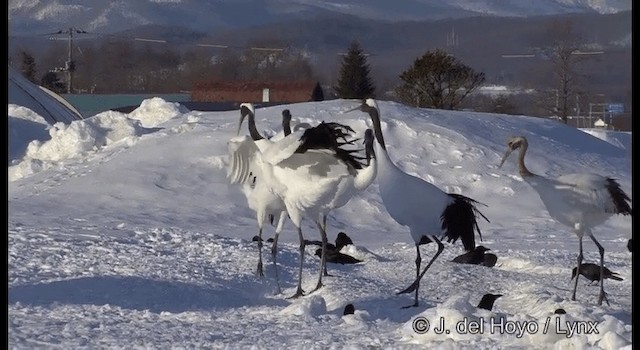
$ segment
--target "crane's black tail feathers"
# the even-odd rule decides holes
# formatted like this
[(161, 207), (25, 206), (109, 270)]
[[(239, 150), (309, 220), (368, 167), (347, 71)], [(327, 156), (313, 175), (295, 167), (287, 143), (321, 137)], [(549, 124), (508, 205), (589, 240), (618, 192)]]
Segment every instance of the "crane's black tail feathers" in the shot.
[(483, 238), (476, 218), (481, 217), (490, 222), (485, 215), (477, 209), (476, 205), (486, 205), (468, 197), (458, 194), (451, 193), (448, 195), (454, 198), (454, 202), (445, 208), (441, 218), (442, 229), (445, 231), (443, 236), (449, 243), (454, 243), (460, 238), (466, 251), (475, 249), (475, 232), (477, 232), (481, 242)]
[(354, 168), (359, 169), (363, 169), (365, 157), (354, 155), (354, 153), (363, 151), (363, 149), (345, 149), (341, 146), (352, 145), (358, 140), (351, 138), (354, 131), (350, 126), (341, 124), (334, 122), (323, 122), (318, 125), (307, 129), (301, 137), (301, 144), (294, 153), (304, 153), (308, 150), (313, 149), (326, 149), (334, 151), (337, 157)]
[(628, 202), (632, 201), (625, 192), (621, 189), (619, 184), (616, 180), (611, 178), (607, 178), (607, 184), (606, 186), (614, 205), (614, 214), (632, 215), (632, 210)]

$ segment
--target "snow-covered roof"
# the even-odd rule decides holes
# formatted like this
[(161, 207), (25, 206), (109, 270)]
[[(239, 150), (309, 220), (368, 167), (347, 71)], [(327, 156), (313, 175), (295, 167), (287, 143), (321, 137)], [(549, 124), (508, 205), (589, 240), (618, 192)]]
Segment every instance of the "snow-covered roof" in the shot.
[(8, 81), (8, 103), (26, 107), (44, 118), (48, 123), (52, 125), (58, 122), (62, 122), (68, 124), (75, 120), (79, 120), (83, 119), (82, 115), (72, 105), (59, 95), (50, 90), (31, 82), (13, 67), (9, 66), (8, 69), (9, 76)]

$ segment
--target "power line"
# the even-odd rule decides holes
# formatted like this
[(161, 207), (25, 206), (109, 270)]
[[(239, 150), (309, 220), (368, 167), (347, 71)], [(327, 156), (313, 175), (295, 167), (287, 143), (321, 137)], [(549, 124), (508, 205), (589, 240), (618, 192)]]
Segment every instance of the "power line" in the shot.
[(73, 60), (72, 51), (73, 53), (73, 34), (87, 34), (87, 32), (81, 29), (70, 27), (70, 28), (52, 33), (47, 34), (50, 35), (67, 35), (68, 45), (68, 58), (66, 62), (64, 68), (57, 68), (53, 71), (62, 71), (66, 72), (67, 78), (67, 93), (72, 93), (73, 75), (74, 70), (75, 72), (75, 63)]
[[(85, 39), (111, 39), (130, 40), (140, 42), (164, 44), (170, 44), (182, 46), (191, 46), (203, 48), (242, 50), (246, 50), (270, 52), (283, 52), (297, 47), (290, 45), (282, 47), (257, 46), (241, 45), (233, 45), (218, 43), (196, 43), (182, 40), (182, 41), (141, 37), (136, 37), (123, 35), (100, 33), (90, 33), (82, 30), (82, 34), (90, 34), (94, 37)], [(64, 38), (52, 37), (55, 35), (64, 34), (69, 31), (60, 31), (35, 35), (28, 35), (25, 37), (31, 37), (50, 36), (49, 40), (69, 40), (69, 38)], [(19, 38), (17, 35), (10, 35), (9, 38)], [(345, 52), (336, 52), (337, 55), (345, 55)], [(376, 56), (376, 54), (370, 54), (364, 53), (365, 56)]]
[(167, 41), (165, 40), (153, 39), (137, 38), (133, 38), (134, 41), (154, 42), (157, 43), (167, 43)]

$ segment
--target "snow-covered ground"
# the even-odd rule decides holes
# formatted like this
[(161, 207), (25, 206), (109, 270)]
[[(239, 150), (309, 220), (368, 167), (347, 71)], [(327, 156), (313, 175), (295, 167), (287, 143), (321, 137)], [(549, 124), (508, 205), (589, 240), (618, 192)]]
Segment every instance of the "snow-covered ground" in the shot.
[(627, 132), (615, 131), (611, 130), (594, 128), (584, 128), (579, 130), (581, 130), (591, 135), (610, 143), (615, 146), (625, 149), (630, 153), (631, 151), (631, 142), (632, 132)]
[[(412, 295), (395, 295), (413, 281), (415, 274), (415, 247), (407, 229), (394, 222), (384, 208), (375, 183), (328, 218), (329, 240), (344, 230), (355, 242), (346, 252), (365, 261), (354, 265), (330, 265), (324, 288), (299, 299), (287, 299), (295, 290), (298, 262), (298, 236), (288, 221), (280, 239), (278, 261), (283, 294), (276, 294), (268, 243), (264, 249), (266, 278), (256, 277), (257, 244), (250, 239), (257, 233), (255, 218), (239, 188), (226, 180), (227, 141), (235, 135), (240, 112), (207, 112), (189, 111), (155, 97), (130, 114), (107, 111), (81, 121), (51, 126), (25, 108), (9, 104), (8, 263), (8, 347), (15, 349), (50, 348), (358, 348), (489, 348), (512, 349), (549, 348), (632, 348), (631, 254), (625, 247), (631, 232), (631, 217), (614, 217), (593, 231), (605, 249), (605, 265), (622, 276), (623, 281), (605, 281), (610, 305), (597, 306), (598, 288), (581, 278), (578, 285), (578, 301), (571, 301), (571, 269), (576, 264), (578, 237), (550, 218), (535, 191), (518, 175), (513, 156), (500, 170), (498, 166), (510, 135), (524, 135), (529, 139), (528, 167), (537, 174), (552, 176), (573, 172), (594, 172), (614, 177), (631, 196), (631, 152), (559, 122), (539, 118), (413, 108), (378, 100), (389, 154), (399, 167), (450, 192), (461, 193), (488, 205), (480, 208), (491, 222), (480, 221), (484, 245), (499, 257), (495, 268), (450, 262), (464, 250), (459, 242), (448, 245), (420, 284), (420, 307), (402, 308), (412, 302)], [(296, 122), (338, 121), (352, 126), (360, 137), (371, 122), (363, 112), (339, 113), (357, 105), (357, 101), (333, 100), (257, 109), (257, 126), (266, 134), (278, 134), (282, 109), (289, 108)], [(316, 284), (319, 261), (314, 246), (307, 247), (302, 288), (310, 291)], [(491, 312), (475, 308), (484, 293), (502, 293)], [(585, 261), (597, 263), (599, 254), (591, 239), (584, 238)], [(304, 220), (303, 232), (308, 240), (320, 239), (315, 224)], [(421, 246), (423, 259), (430, 259), (436, 250), (434, 245)], [(356, 313), (343, 316), (344, 306), (352, 302)], [(264, 238), (273, 237), (273, 228), (267, 227)], [(558, 307), (567, 311), (563, 316), (553, 314)], [(443, 321), (447, 332), (435, 332)], [(426, 332), (421, 331), (426, 319), (431, 325)], [(484, 326), (480, 332), (472, 332), (475, 324)]]

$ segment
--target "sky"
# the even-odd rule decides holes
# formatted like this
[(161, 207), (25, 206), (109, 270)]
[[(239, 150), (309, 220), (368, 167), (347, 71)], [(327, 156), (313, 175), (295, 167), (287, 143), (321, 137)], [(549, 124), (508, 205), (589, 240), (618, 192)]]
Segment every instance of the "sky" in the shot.
[[(631, 164), (630, 133), (576, 129), (551, 120), (531, 117), (415, 108), (378, 100), (388, 154), (398, 167), (449, 192), (463, 194), (487, 205), (478, 207), (491, 222), (480, 221), (482, 244), (499, 257), (494, 267), (453, 263), (451, 259), (464, 252), (461, 242), (445, 244), (445, 249), (422, 280), (418, 307), (402, 308), (413, 302), (413, 295), (396, 293), (412, 283), (415, 275), (415, 246), (408, 230), (389, 217), (375, 182), (327, 218), (329, 242), (343, 231), (354, 241), (341, 251), (363, 261), (352, 265), (329, 264), (324, 288), (300, 298), (288, 299), (295, 292), (299, 259), (297, 234), (291, 222), (286, 222), (280, 239), (277, 262), (283, 292), (277, 295), (269, 243), (263, 249), (265, 278), (256, 277), (258, 248), (252, 237), (257, 234), (256, 219), (238, 185), (230, 185), (225, 173), (228, 162), (227, 142), (236, 134), (240, 111), (212, 112), (190, 111), (175, 103), (151, 97), (128, 115), (108, 110), (80, 121), (51, 125), (27, 107), (9, 104), (8, 203), (8, 344), (11, 349), (54, 348), (254, 348), (334, 349), (405, 348), (411, 349), (506, 348), (631, 349), (632, 257), (625, 244), (631, 235), (631, 217), (615, 216), (592, 230), (605, 250), (605, 265), (624, 280), (604, 282), (610, 304), (597, 305), (598, 287), (580, 277), (576, 302), (571, 300), (571, 269), (576, 263), (578, 240), (576, 235), (550, 217), (537, 194), (518, 174), (514, 155), (498, 169), (509, 135), (525, 135), (530, 143), (526, 161), (530, 171), (548, 177), (577, 172), (593, 172), (615, 178), (631, 197)], [(369, 116), (359, 111), (342, 113), (359, 104), (352, 100), (335, 100), (256, 108), (256, 124), (265, 137), (280, 133), (281, 111), (290, 108), (294, 123), (336, 121), (352, 126), (359, 138), (371, 124)], [(314, 246), (306, 247), (302, 288), (309, 292), (316, 284), (319, 266)], [(484, 293), (502, 294), (491, 311), (475, 307)], [(590, 239), (584, 238), (584, 261), (598, 263), (599, 253)], [(302, 229), (306, 239), (320, 240), (315, 224), (305, 218)], [(421, 246), (422, 259), (430, 259), (437, 248), (432, 244)], [(262, 237), (273, 238), (274, 228), (267, 224)], [(342, 315), (346, 304), (354, 304), (355, 314)], [(443, 321), (448, 332), (434, 332)], [(482, 332), (472, 332), (473, 324), (483, 325)], [(431, 326), (425, 333), (420, 327), (427, 320)], [(553, 314), (561, 307), (567, 314)]]

